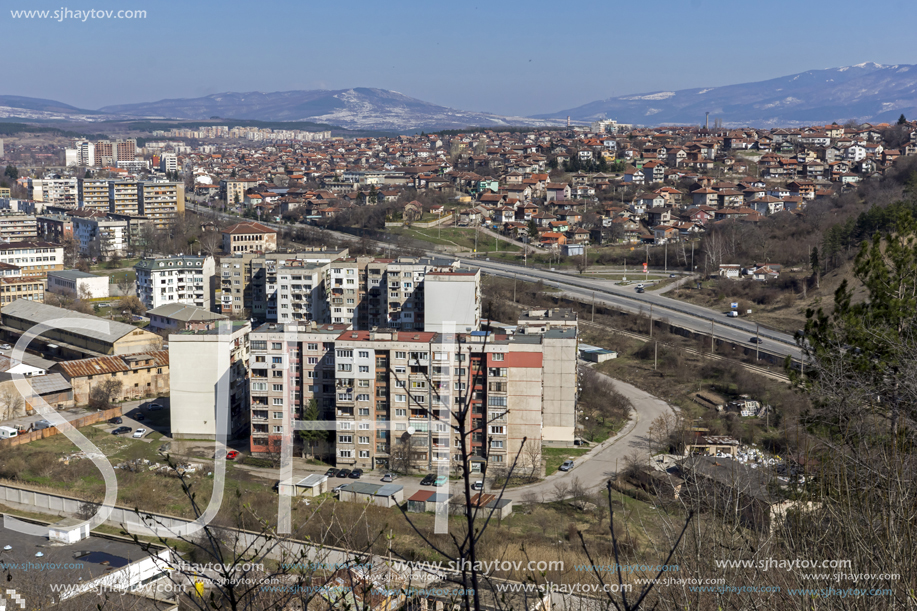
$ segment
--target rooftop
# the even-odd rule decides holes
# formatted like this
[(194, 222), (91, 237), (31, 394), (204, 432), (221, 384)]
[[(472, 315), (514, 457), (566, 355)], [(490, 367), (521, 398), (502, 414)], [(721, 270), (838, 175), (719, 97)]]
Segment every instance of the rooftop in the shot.
[(7, 317), (25, 320), (34, 324), (46, 323), (52, 325), (66, 319), (75, 319), (89, 321), (98, 326), (98, 329), (86, 329), (80, 334), (90, 336), (108, 342), (113, 342), (139, 329), (129, 324), (106, 320), (95, 316), (44, 304), (29, 300), (19, 299), (3, 307), (0, 313), (5, 325)]

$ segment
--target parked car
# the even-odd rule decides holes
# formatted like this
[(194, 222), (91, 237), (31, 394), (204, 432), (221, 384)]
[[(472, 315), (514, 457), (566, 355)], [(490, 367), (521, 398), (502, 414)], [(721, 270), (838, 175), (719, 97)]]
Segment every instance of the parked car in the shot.
[(423, 486), (428, 486), (433, 485), (434, 482), (436, 478), (436, 476), (432, 474), (429, 474), (422, 479), (420, 483)]
[(49, 421), (45, 420), (39, 420), (34, 422), (32, 426), (34, 431), (40, 430), (52, 427), (52, 425)]
[(336, 494), (340, 492), (347, 484), (341, 484), (337, 486), (335, 486), (332, 490), (332, 492)]
[(345, 468), (346, 469), (343, 469), (339, 470), (336, 476), (338, 478), (346, 478), (350, 476), (351, 472), (350, 470)]
[(483, 490), (484, 484), (483, 480), (478, 480), (471, 485), (471, 489), (474, 490), (479, 491)]
[(122, 424), (122, 422), (123, 422), (121, 417), (114, 417), (110, 419), (107, 421), (111, 424)]
[(334, 468), (331, 468), (326, 471), (325, 475), (328, 477), (334, 477), (338, 474), (338, 469)]
[(669, 274), (669, 278), (676, 278), (676, 274), (672, 273), (673, 274)]
[(162, 410), (163, 408), (162, 404), (156, 403), (152, 403), (148, 405), (148, 409), (151, 411), (155, 411)]
[(11, 345), (7, 344), (2, 344), (1, 346), (0, 344), (0, 349), (5, 350), (9, 350), (12, 348)]
[(645, 293), (645, 289), (643, 288), (637, 288), (635, 292), (638, 293)]
[(645, 288), (645, 285), (641, 283), (639, 284), (637, 284), (635, 288), (637, 289), (641, 289)]
[(123, 426), (114, 429), (111, 434), (114, 435), (120, 435), (124, 434), (129, 433), (132, 431), (131, 427)]
[(381, 482), (393, 482), (395, 476), (391, 473), (386, 473), (382, 478)]
[(727, 312), (727, 317), (738, 317), (738, 312), (734, 310)]
[(133, 418), (137, 421), (140, 422), (144, 421), (146, 417), (143, 413), (139, 413)]
[(757, 337), (751, 337), (749, 341), (754, 344), (758, 344), (763, 343), (763, 342), (764, 341)]
[(363, 470), (358, 468), (353, 470), (348, 477), (351, 479), (358, 479), (362, 476), (363, 472)]
[(132, 437), (135, 438), (142, 438), (148, 431), (147, 429), (143, 428), (139, 428), (133, 433)]
[(570, 459), (567, 459), (559, 468), (559, 470), (565, 472), (570, 471), (574, 466), (574, 461)]
[(446, 476), (439, 476), (435, 478), (433, 485), (437, 487), (445, 486), (448, 481), (448, 477)]
[(231, 451), (227, 452), (226, 457), (228, 460), (232, 460), (236, 459), (239, 455), (239, 452), (234, 450), (229, 450)]

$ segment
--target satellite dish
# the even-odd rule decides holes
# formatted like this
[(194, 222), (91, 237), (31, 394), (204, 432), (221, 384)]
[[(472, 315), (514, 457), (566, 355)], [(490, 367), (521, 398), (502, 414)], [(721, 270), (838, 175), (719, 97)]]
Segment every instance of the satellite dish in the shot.
[(416, 429), (413, 427), (408, 427), (407, 430), (407, 434), (410, 436), (414, 435), (416, 433)]

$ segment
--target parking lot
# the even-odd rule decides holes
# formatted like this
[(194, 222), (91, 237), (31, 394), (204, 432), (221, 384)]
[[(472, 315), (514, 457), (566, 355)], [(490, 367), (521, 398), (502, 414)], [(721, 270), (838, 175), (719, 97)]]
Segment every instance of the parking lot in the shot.
[[(147, 429), (147, 433), (137, 441), (151, 442), (168, 436), (170, 432), (169, 413), (169, 397), (161, 397), (124, 405), (120, 425), (108, 422), (95, 425), (109, 433), (120, 427), (129, 427), (132, 431), (121, 436), (128, 438), (132, 438), (134, 432), (139, 428)], [(159, 410), (149, 409), (154, 403), (163, 407)]]

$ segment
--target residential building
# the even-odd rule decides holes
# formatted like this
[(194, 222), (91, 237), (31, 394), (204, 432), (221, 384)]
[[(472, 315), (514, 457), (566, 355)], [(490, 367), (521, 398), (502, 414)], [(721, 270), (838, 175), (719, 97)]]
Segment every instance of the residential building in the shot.
[(168, 303), (182, 303), (199, 307), (209, 310), (211, 301), (211, 288), (215, 271), (214, 258), (209, 256), (180, 255), (160, 258), (147, 258), (140, 261), (135, 265), (136, 275), (136, 294), (149, 310)]
[(178, 161), (177, 156), (173, 153), (162, 153), (160, 156), (159, 170), (163, 172), (176, 172), (178, 169)]
[(480, 270), (463, 269), (456, 267), (433, 268), (426, 272), (424, 279), (424, 301), (423, 305), (424, 323), (423, 330), (441, 333), (467, 332), (476, 331), (480, 328), (481, 309)]
[(55, 205), (67, 208), (76, 208), (78, 204), (78, 187), (76, 178), (47, 177), (42, 179), (29, 179), (28, 183), (29, 191), (29, 199), (49, 205)]
[(249, 221), (244, 221), (231, 226), (223, 230), (222, 235), (223, 252), (229, 254), (256, 252), (273, 252), (277, 250), (277, 231), (260, 223)]
[(45, 276), (50, 270), (63, 270), (63, 247), (47, 242), (37, 240), (6, 243), (0, 243), (0, 263), (6, 263), (18, 266), (22, 271), (22, 276)]
[(63, 214), (51, 214), (47, 215), (41, 215), (36, 217), (36, 227), (37, 235), (41, 240), (61, 244), (65, 240), (73, 237), (73, 226), (71, 217)]
[(225, 440), (248, 433), (250, 409), (248, 382), (249, 374), (249, 334), (252, 328), (248, 321), (224, 321), (219, 322), (217, 328), (199, 331), (184, 331), (169, 336), (169, 360), (174, 369), (170, 371), (170, 412), (172, 437), (176, 439), (190, 439)]
[(24, 300), (42, 303), (44, 299), (47, 281), (45, 278), (30, 276), (5, 276), (0, 279), (0, 308), (5, 307), (6, 305), (18, 300)]
[(111, 181), (107, 179), (84, 179), (79, 180), (79, 200), (81, 209), (93, 210), (107, 213), (111, 211), (110, 194), (111, 187), (110, 185)]
[(80, 217), (74, 216), (72, 220), (74, 231), (74, 236), (78, 242), (80, 254), (91, 257), (100, 257), (123, 256), (128, 253), (129, 245), (129, 233), (127, 221), (107, 218), (89, 217)]
[(0, 240), (7, 242), (19, 241), (38, 238), (36, 216), (27, 215), (14, 212), (5, 212), (0, 212)]
[[(183, 183), (170, 182), (141, 182), (137, 184), (140, 214), (146, 216), (156, 229), (163, 229), (168, 227), (176, 221), (185, 211), (184, 187)], [(112, 212), (123, 212), (113, 208)]]
[(109, 212), (125, 215), (134, 216), (138, 216), (142, 214), (139, 191), (137, 182), (131, 181), (109, 181)]
[(188, 330), (198, 331), (215, 329), (221, 320), (229, 320), (226, 316), (195, 306), (178, 303), (165, 304), (146, 312), (146, 316), (151, 320), (148, 329), (154, 332), (176, 332)]
[(48, 271), (47, 279), (48, 291), (53, 293), (81, 297), (85, 295), (91, 298), (109, 298), (109, 276), (98, 276), (77, 270)]

